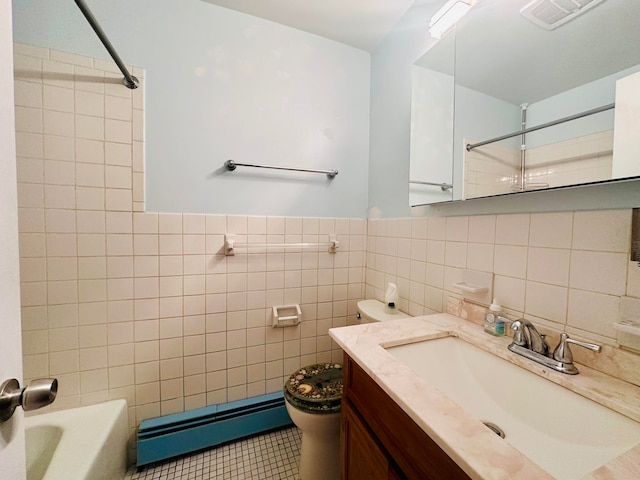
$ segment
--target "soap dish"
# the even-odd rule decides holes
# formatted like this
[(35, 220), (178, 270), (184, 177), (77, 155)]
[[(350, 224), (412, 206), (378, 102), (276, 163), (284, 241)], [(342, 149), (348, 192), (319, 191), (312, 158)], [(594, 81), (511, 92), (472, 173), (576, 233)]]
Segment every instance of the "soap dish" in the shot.
[(488, 291), (489, 287), (477, 285), (469, 283), (463, 282), (458, 283), (453, 283), (453, 287), (468, 293), (483, 293)]
[(640, 323), (626, 320), (622, 320), (613, 324), (615, 329), (629, 334), (640, 336)]
[(617, 331), (617, 340), (621, 347), (630, 349), (636, 351), (640, 351), (640, 323), (635, 321), (623, 320), (612, 324)]
[(452, 287), (462, 292), (463, 297), (482, 304), (490, 305), (492, 298), (492, 291), (493, 275), (488, 272), (477, 271), (466, 269), (460, 271), (459, 277), (452, 283)]

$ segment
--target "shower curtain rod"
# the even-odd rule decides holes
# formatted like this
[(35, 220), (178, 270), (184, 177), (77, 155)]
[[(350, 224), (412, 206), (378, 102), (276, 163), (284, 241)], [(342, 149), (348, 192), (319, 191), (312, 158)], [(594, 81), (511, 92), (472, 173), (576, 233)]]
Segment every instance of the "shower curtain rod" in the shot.
[(475, 148), (510, 138), (532, 132), (563, 123), (599, 113), (615, 108), (615, 102), (601, 107), (599, 107), (573, 115), (528, 128), (505, 135), (481, 142), (473, 144), (466, 144), (466, 150), (470, 151)]
[(136, 89), (139, 85), (138, 79), (130, 73), (112, 45), (93, 14), (89, 8), (83, 0), (75, 0), (75, 2), (111, 56), (124, 76), (123, 84), (130, 89)]

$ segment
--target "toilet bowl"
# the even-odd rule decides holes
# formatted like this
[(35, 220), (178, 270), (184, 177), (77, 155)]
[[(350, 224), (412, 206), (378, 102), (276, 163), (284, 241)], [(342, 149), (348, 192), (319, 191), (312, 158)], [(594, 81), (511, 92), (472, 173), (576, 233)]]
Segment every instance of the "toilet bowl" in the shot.
[(389, 308), (383, 303), (374, 299), (367, 300), (362, 300), (357, 303), (357, 316), (361, 323), (372, 323), (380, 321), (384, 321), (409, 317), (410, 316), (398, 310), (397, 307), (393, 308)]
[[(302, 480), (336, 480), (340, 478), (340, 405), (342, 394), (342, 365), (335, 363), (325, 363), (306, 366), (292, 373), (284, 386), (285, 406), (293, 422), (302, 432), (302, 439), (299, 472)], [(390, 309), (381, 302), (374, 300), (364, 300), (357, 303), (358, 317), (362, 323), (368, 323), (410, 317), (396, 309)]]
[(284, 387), (285, 405), (294, 424), (302, 430), (301, 453), (299, 471), (302, 480), (331, 480), (340, 478), (340, 405), (342, 394), (342, 365), (335, 363), (308, 365), (291, 374)]

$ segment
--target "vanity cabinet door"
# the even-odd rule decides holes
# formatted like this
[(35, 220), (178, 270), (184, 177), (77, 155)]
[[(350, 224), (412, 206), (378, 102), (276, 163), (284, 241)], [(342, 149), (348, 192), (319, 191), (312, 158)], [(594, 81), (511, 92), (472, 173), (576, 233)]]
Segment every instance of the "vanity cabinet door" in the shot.
[(343, 478), (351, 480), (388, 480), (389, 461), (386, 454), (381, 448), (356, 413), (347, 402), (343, 402), (341, 427), (343, 443)]
[[(411, 480), (469, 480), (468, 476), (401, 408), (358, 364), (345, 354), (344, 363), (344, 389), (342, 402), (343, 420), (342, 440), (343, 480), (363, 479), (404, 478)], [(361, 445), (368, 441), (366, 449), (373, 451), (375, 445), (376, 458), (380, 452), (386, 459), (386, 466), (375, 463), (372, 459), (366, 458), (365, 453), (360, 453), (352, 468), (349, 448)], [(368, 468), (377, 472), (367, 476), (359, 476), (359, 468)], [(353, 427), (356, 418), (361, 429), (356, 435)], [(348, 439), (355, 434), (357, 440)], [(360, 463), (368, 465), (360, 467)]]

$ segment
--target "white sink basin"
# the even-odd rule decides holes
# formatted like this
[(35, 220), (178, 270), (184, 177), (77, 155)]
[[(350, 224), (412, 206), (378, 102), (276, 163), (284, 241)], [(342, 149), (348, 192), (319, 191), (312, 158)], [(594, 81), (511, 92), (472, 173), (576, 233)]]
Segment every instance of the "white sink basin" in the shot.
[(480, 421), (494, 424), (504, 431), (506, 441), (557, 479), (578, 479), (626, 451), (640, 442), (640, 424), (628, 418), (455, 337), (447, 337), (388, 348), (388, 352)]

